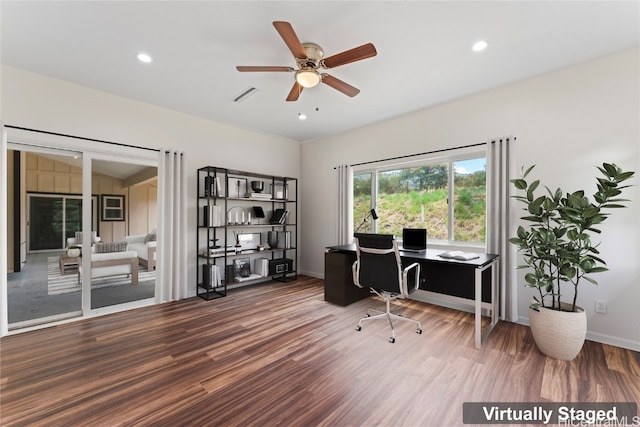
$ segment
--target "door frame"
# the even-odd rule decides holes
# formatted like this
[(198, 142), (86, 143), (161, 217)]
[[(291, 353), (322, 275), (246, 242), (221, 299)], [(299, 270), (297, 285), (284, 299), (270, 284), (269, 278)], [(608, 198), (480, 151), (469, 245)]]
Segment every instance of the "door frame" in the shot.
[[(57, 154), (61, 153), (82, 156), (82, 170), (83, 206), (90, 206), (92, 202), (91, 185), (93, 159), (127, 163), (136, 163), (144, 165), (159, 167), (158, 150), (142, 147), (138, 147), (85, 138), (9, 126), (0, 121), (2, 136), (0, 143), (0, 169), (7, 171), (8, 150), (29, 151)], [(82, 310), (76, 318), (40, 324), (10, 332), (18, 333), (97, 316), (143, 306), (156, 304), (153, 298), (91, 310), (90, 284), (90, 274), (85, 274), (82, 281)], [(3, 255), (0, 259), (0, 336), (8, 335), (7, 270), (7, 257)], [(85, 235), (83, 241), (83, 250), (90, 254), (90, 232), (92, 220), (92, 210), (84, 209), (82, 217), (82, 228)], [(7, 228), (7, 201), (5, 196), (0, 199), (0, 227)], [(7, 194), (7, 183), (6, 174), (3, 174), (0, 183), (1, 194)], [(9, 248), (6, 233), (0, 233), (0, 247)], [(90, 257), (83, 257), (83, 270), (90, 271)]]

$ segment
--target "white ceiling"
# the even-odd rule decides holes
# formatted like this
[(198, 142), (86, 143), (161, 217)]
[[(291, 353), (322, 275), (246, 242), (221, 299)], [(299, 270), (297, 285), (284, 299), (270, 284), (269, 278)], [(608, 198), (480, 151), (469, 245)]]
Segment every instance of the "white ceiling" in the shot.
[[(84, 1), (1, 1), (1, 63), (211, 120), (299, 141), (316, 139), (428, 107), (525, 78), (640, 45), (640, 3), (636, 1), (359, 1), (349, 2), (327, 1)], [(375, 57), (329, 70), (330, 74), (362, 90), (353, 99), (325, 85), (303, 91), (298, 102), (284, 102), (294, 82), (293, 73), (239, 73), (235, 65), (257, 65), (296, 66), (292, 55), (271, 23), (277, 20), (290, 21), (301, 42), (319, 43), (326, 57), (372, 41), (379, 54)], [(471, 52), (471, 44), (478, 39), (488, 39), (490, 46), (484, 53)], [(233, 99), (252, 85), (259, 90), (241, 103), (233, 103)], [(134, 57), (140, 50), (150, 53), (155, 61), (145, 66)], [(299, 111), (309, 115), (306, 121), (297, 120)]]

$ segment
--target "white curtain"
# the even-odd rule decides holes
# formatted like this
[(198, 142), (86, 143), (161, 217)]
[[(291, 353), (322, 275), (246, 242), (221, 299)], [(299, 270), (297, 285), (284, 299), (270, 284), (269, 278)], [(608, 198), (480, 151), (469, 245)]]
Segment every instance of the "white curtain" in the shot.
[(517, 280), (515, 272), (515, 248), (508, 241), (511, 232), (509, 207), (513, 204), (510, 195), (512, 174), (514, 169), (511, 145), (515, 137), (506, 137), (493, 140), (487, 142), (487, 213), (487, 252), (500, 255), (498, 276), (500, 305), (500, 316), (501, 320), (518, 321), (517, 287)]
[[(7, 179), (7, 154), (7, 132), (1, 120), (0, 123), (0, 130), (1, 134), (0, 149), (0, 170), (3, 171), (0, 180), (0, 217), (0, 245), (3, 249), (8, 248), (7, 227), (8, 216), (7, 205), (8, 184)], [(2, 255), (0, 259), (0, 336), (4, 336), (8, 334), (8, 330), (7, 273), (8, 268), (6, 255)]]
[(352, 242), (353, 228), (353, 171), (351, 165), (341, 165), (336, 168), (337, 172), (338, 201), (337, 206), (337, 245), (347, 244)]
[(156, 283), (156, 294), (155, 299), (157, 303), (182, 299), (187, 297), (187, 271), (186, 226), (186, 207), (187, 193), (185, 159), (183, 153), (161, 149), (159, 154), (158, 213)]

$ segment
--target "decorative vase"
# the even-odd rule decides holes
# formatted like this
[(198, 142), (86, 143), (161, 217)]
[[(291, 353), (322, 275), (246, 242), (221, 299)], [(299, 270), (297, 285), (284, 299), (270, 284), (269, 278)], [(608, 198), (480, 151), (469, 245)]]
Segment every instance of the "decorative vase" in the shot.
[(77, 248), (69, 248), (67, 252), (67, 255), (70, 257), (79, 257), (81, 254), (81, 249)]
[(251, 186), (252, 190), (256, 193), (261, 193), (264, 189), (264, 182), (262, 181), (251, 181)]
[(274, 231), (269, 231), (267, 234), (267, 242), (270, 248), (273, 249), (277, 247), (278, 245), (278, 233)]
[(562, 303), (561, 308), (568, 311), (560, 311), (542, 307), (537, 310), (529, 309), (529, 316), (530, 326), (533, 337), (538, 348), (542, 353), (550, 357), (561, 360), (572, 360), (578, 355), (586, 339), (587, 323), (586, 312), (581, 308), (576, 306), (576, 311), (571, 311), (571, 304)]

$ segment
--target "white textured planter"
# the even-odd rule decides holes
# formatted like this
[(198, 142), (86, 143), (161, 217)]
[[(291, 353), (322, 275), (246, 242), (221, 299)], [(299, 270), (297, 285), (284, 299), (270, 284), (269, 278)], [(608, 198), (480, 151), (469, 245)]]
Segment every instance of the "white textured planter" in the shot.
[(67, 255), (70, 257), (79, 257), (81, 254), (81, 249), (77, 248), (69, 248), (67, 252)]
[[(587, 320), (585, 311), (581, 308), (576, 306), (576, 312), (566, 311), (559, 311), (546, 308), (540, 306), (539, 311), (529, 309), (529, 319), (532, 334), (539, 350), (544, 354), (550, 357), (561, 360), (572, 360), (578, 355), (585, 341), (587, 328)], [(570, 311), (571, 305), (563, 303), (562, 308)]]

